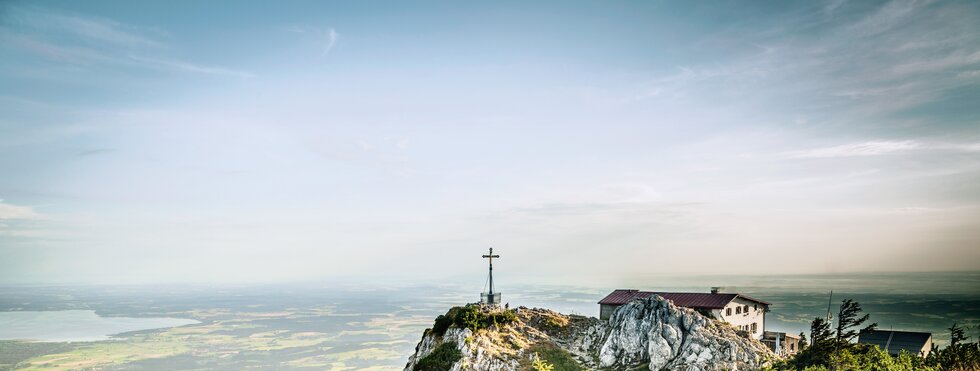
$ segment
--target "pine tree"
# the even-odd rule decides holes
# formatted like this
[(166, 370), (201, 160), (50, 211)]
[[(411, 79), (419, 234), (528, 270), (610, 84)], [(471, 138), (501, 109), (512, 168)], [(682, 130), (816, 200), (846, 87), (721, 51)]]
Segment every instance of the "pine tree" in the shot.
[[(838, 320), (835, 339), (838, 344), (846, 344), (851, 342), (860, 332), (855, 330), (869, 319), (870, 315), (866, 314), (860, 316), (862, 309), (859, 303), (850, 299), (845, 299), (842, 304), (838, 314)], [(873, 330), (877, 327), (877, 323), (872, 323), (859, 331), (869, 331)]]
[(828, 366), (834, 343), (831, 325), (823, 318), (817, 317), (811, 322), (809, 343), (807, 343), (805, 335), (801, 332), (800, 350), (792, 361), (793, 368), (802, 369), (811, 366)]
[(820, 346), (825, 345), (832, 339), (832, 334), (830, 324), (822, 318), (817, 317), (811, 322), (810, 337), (812, 346)]
[(955, 346), (960, 343), (964, 342), (969, 338), (965, 334), (964, 328), (960, 327), (955, 323), (947, 330), (950, 330), (951, 338), (950, 342), (950, 346)]

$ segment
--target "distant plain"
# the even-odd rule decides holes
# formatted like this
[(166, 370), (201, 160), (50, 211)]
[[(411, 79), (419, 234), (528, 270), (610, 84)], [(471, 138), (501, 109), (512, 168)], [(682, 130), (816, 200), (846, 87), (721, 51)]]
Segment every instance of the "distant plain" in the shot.
[[(183, 326), (120, 333), (107, 340), (71, 342), (33, 342), (10, 340), (25, 337), (21, 331), (16, 337), (0, 329), (0, 369), (82, 369), (99, 367), (106, 370), (283, 368), (396, 370), (402, 368), (424, 330), (438, 314), (444, 313), (450, 306), (476, 301), (480, 287), (453, 285), (407, 285), (303, 283), (295, 284), (216, 286), (7, 286), (0, 288), (0, 312), (89, 310), (110, 321), (117, 317), (183, 319), (171, 324)], [(835, 290), (831, 310), (844, 298), (857, 299), (881, 328), (932, 332), (940, 345), (949, 339), (945, 329), (954, 323), (968, 327), (970, 336), (980, 336), (980, 273), (906, 273), (888, 274), (790, 276), (733, 276), (651, 277), (648, 284), (624, 284), (622, 288), (686, 291), (706, 291), (710, 286), (724, 283), (723, 290), (742, 292), (773, 303), (766, 325), (768, 330), (796, 333), (806, 330), (812, 317), (826, 315), (829, 289)], [(595, 316), (598, 310), (596, 303), (611, 287), (541, 286), (519, 285), (505, 279), (497, 284), (510, 306), (544, 307), (567, 313)]]

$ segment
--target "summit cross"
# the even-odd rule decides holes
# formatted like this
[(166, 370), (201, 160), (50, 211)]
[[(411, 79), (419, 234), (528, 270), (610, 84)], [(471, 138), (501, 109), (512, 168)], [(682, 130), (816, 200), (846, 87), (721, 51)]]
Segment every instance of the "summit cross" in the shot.
[(493, 254), (493, 249), (492, 246), (489, 250), (489, 254), (481, 256), (484, 258), (489, 259), (489, 291), (487, 294), (486, 303), (491, 304), (495, 304), (499, 303), (499, 295), (495, 295), (494, 290), (492, 271), (493, 270), (492, 261), (494, 258), (498, 258), (501, 256)]

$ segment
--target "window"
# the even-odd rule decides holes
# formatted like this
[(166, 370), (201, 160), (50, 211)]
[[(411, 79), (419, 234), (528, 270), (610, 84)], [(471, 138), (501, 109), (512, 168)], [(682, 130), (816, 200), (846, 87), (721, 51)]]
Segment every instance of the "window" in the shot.
[(748, 313), (749, 312), (748, 307), (748, 305), (745, 305), (743, 311), (744, 313)]
[(751, 326), (751, 332), (753, 332), (753, 333), (757, 331), (757, 323), (752, 323)]
[(757, 311), (758, 310), (757, 305), (754, 304), (753, 306), (753, 310)]
[(790, 350), (793, 351), (795, 350), (795, 345), (796, 345), (795, 343), (791, 343), (790, 346)]
[(732, 315), (732, 307), (731, 309), (730, 307), (726, 309), (726, 315), (728, 316)]
[(736, 309), (735, 313), (737, 314), (741, 314), (741, 307), (739, 306), (740, 307), (736, 307)]

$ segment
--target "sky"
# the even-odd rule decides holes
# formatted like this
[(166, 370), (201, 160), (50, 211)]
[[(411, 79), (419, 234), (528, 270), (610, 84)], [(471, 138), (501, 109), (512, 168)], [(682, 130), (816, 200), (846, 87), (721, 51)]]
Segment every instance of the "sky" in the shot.
[(568, 283), (641, 281), (653, 275), (959, 271), (980, 271), (980, 2), (970, 1), (455, 2), (63, 1), (0, 1), (0, 284), (45, 283), (274, 282), (300, 280), (383, 279), (423, 282), (484, 281), (486, 247), (501, 255), (494, 270), (509, 280)]

